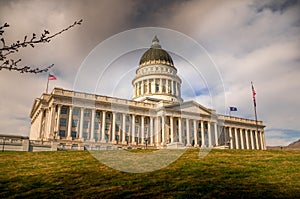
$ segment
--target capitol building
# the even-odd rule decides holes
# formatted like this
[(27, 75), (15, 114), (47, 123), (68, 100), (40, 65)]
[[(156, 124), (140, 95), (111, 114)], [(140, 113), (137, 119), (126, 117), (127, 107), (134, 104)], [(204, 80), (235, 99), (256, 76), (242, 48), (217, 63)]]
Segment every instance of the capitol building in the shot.
[(30, 115), (31, 119), (30, 140), (57, 143), (57, 147), (63, 149), (90, 149), (98, 150), (102, 149), (143, 148), (170, 149), (191, 147), (212, 148), (247, 149), (266, 150), (263, 122), (242, 118), (218, 114), (215, 110), (205, 107), (194, 101), (184, 101), (181, 96), (181, 87), (182, 81), (170, 54), (162, 48), (157, 37), (154, 37), (151, 47), (141, 56), (138, 68), (136, 70), (136, 75), (132, 81), (133, 91), (133, 96), (131, 100), (63, 89), (55, 87), (50, 94), (44, 93), (34, 101)]

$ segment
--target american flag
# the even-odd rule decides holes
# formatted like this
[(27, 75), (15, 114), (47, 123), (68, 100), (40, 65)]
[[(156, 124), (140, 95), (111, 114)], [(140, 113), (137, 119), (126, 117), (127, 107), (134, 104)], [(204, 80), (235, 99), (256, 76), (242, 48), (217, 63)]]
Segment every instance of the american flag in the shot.
[(255, 98), (256, 94), (253, 84), (253, 82), (251, 82), (252, 88), (252, 95), (255, 108), (256, 106), (256, 99)]
[(54, 75), (50, 74), (49, 73), (48, 80), (56, 80), (56, 77)]

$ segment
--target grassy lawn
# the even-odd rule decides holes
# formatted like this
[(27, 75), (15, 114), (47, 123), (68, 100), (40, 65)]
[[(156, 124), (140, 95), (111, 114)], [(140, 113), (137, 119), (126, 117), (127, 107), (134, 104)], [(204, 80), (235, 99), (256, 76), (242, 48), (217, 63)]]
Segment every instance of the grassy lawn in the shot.
[(59, 198), (63, 197), (72, 198), (201, 198), (300, 198), (300, 151), (274, 151), (230, 150), (213, 150), (204, 158), (198, 158), (199, 150), (192, 149), (186, 151), (179, 159), (167, 167), (153, 172), (137, 174), (118, 171), (110, 168), (99, 162), (87, 151), (30, 152), (0, 152), (0, 198)]

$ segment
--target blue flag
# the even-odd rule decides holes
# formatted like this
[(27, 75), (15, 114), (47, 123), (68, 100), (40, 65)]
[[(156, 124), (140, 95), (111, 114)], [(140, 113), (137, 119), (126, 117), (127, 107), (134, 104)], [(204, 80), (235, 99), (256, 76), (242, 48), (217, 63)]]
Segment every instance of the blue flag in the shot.
[(237, 108), (235, 107), (229, 107), (230, 109), (230, 111), (237, 111)]

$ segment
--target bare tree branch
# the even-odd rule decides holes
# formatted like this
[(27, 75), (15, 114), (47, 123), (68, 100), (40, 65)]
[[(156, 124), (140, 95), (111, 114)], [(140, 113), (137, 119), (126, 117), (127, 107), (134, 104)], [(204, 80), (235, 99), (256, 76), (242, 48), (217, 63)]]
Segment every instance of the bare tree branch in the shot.
[(0, 47), (0, 70), (5, 69), (11, 71), (18, 71), (21, 73), (39, 73), (46, 72), (55, 65), (53, 64), (51, 65), (42, 69), (36, 68), (32, 68), (28, 66), (25, 66), (21, 67), (17, 65), (21, 62), (21, 59), (15, 60), (11, 59), (10, 60), (8, 56), (15, 53), (19, 52), (20, 47), (21, 48), (25, 48), (29, 46), (33, 47), (34, 48), (36, 44), (49, 43), (53, 38), (74, 27), (77, 25), (81, 25), (81, 24), (83, 20), (82, 19), (78, 21), (76, 21), (71, 25), (54, 34), (51, 35), (49, 31), (48, 30), (44, 30), (44, 32), (38, 37), (34, 32), (30, 40), (28, 40), (28, 36), (26, 34), (22, 42), (19, 41), (19, 40), (9, 45), (7, 45), (3, 36), (5, 32), (5, 28), (9, 28), (9, 24), (5, 23), (4, 25), (0, 26), (0, 36), (2, 36), (0, 40), (2, 44), (2, 47)]

